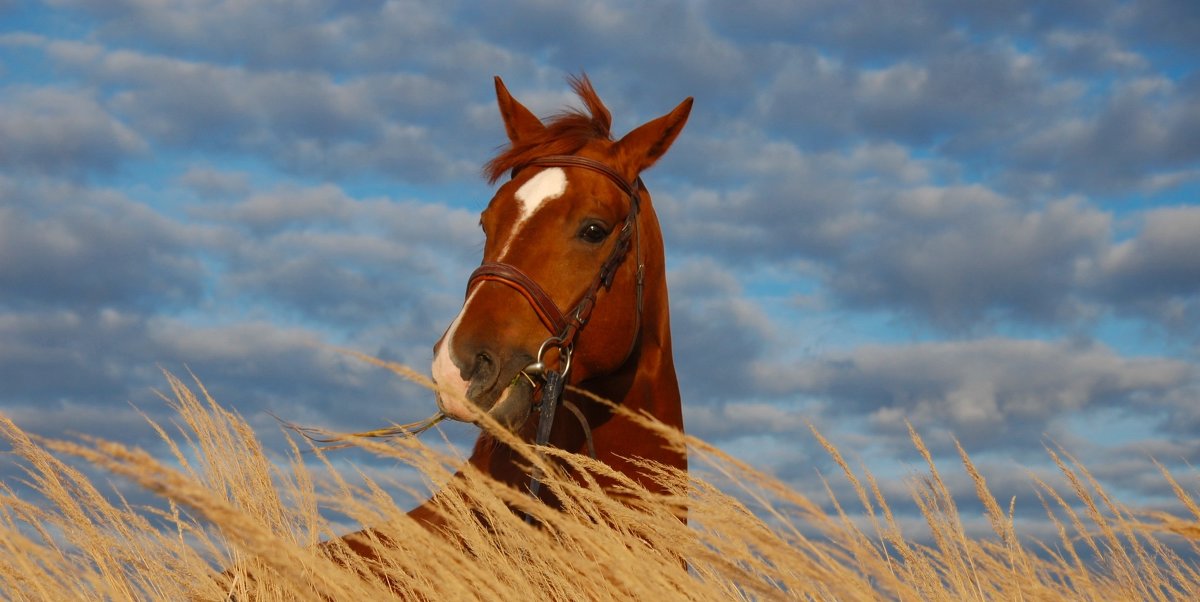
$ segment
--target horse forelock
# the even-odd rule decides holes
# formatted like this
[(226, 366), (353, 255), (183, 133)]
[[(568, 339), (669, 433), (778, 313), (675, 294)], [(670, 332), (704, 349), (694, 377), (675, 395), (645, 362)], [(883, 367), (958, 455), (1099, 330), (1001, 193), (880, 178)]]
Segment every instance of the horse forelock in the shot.
[(532, 160), (544, 156), (576, 153), (590, 142), (597, 140), (611, 141), (611, 114), (598, 96), (586, 75), (569, 78), (572, 88), (583, 102), (587, 110), (569, 108), (549, 118), (541, 132), (511, 143), (484, 165), (484, 173), (490, 183), (494, 183), (507, 173), (526, 164)]

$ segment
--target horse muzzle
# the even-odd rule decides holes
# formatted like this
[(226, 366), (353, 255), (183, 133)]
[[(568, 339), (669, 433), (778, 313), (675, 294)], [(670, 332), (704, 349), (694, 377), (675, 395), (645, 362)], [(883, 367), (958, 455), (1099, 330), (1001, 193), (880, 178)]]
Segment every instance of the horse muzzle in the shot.
[(486, 351), (476, 354), (467, 368), (463, 369), (444, 345), (439, 345), (432, 368), (438, 407), (448, 418), (475, 423), (479, 422), (480, 414), (485, 413), (507, 428), (514, 430), (524, 424), (530, 415), (536, 383), (523, 371), (533, 362), (531, 357), (521, 353), (512, 354), (502, 361)]

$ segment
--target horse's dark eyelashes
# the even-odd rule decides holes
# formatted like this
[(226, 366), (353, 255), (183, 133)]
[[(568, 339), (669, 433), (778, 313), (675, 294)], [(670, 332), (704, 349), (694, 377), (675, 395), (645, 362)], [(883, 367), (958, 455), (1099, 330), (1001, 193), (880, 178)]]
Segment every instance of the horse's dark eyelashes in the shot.
[(597, 244), (603, 242), (607, 237), (609, 233), (609, 229), (604, 224), (595, 221), (591, 221), (584, 224), (579, 230), (578, 237), (584, 241), (593, 244)]

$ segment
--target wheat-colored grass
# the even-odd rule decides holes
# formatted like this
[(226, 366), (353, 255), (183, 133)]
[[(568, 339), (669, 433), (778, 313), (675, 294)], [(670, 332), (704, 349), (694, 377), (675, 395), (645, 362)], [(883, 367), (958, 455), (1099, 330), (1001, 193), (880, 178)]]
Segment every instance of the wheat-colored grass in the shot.
[[(836, 498), (827, 484), (825, 506), (708, 444), (637, 416), (691, 454), (692, 474), (644, 463), (669, 493), (654, 495), (589, 458), (545, 449), (545, 453), (578, 473), (612, 477), (622, 484), (620, 502), (601, 491), (594, 481), (575, 482), (525, 445), (526, 458), (549, 472), (543, 482), (565, 502), (563, 512), (551, 511), (469, 467), (455, 480), (460, 461), (414, 439), (361, 443), (371, 452), (415, 468), (443, 492), (446, 532), (430, 532), (405, 516), (410, 500), (393, 501), (384, 486), (364, 476), (342, 475), (322, 453), (293, 442), (288, 463), (273, 464), (244, 419), (215, 402), (198, 381), (190, 385), (168, 374), (170, 393), (163, 396), (178, 415), (175, 426), (154, 425), (174, 457), (161, 459), (114, 442), (39, 440), (0, 415), (0, 434), (26, 469), (26, 481), (46, 502), (22, 500), (9, 484), (0, 483), (0, 596), (13, 600), (293, 600), (929, 600), (1199, 600), (1200, 507), (1190, 491), (1163, 467), (1163, 476), (1188, 514), (1141, 513), (1124, 505), (1105, 492), (1081, 463), (1062, 450), (1048, 451), (1069, 485), (1066, 494), (1031, 476), (1059, 540), (1050, 543), (1022, 539), (1011, 500), (1006, 512), (962, 447), (957, 449), (995, 536), (970, 537), (955, 501), (919, 434), (909, 428), (915, 451), (927, 462), (927, 473), (914, 481), (911, 497), (926, 518), (924, 532), (905, 532), (872, 474), (852, 469), (832, 443), (813, 430), (856, 494), (852, 503)], [(372, 526), (389, 544), (369, 563), (339, 544), (315, 545), (336, 535), (322, 508)], [(120, 475), (165, 498), (167, 510), (136, 507), (103, 494), (78, 467), (89, 465)], [(534, 515), (543, 526), (531, 528), (512, 508)], [(686, 507), (689, 522), (677, 520)]]

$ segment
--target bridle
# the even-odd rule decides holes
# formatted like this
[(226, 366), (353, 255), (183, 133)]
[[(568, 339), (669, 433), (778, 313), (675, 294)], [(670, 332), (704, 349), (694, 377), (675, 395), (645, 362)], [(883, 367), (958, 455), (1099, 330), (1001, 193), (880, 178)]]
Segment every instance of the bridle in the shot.
[[(540, 346), (534, 361), (519, 372), (532, 382), (536, 378), (542, 378), (541, 396), (534, 408), (539, 411), (539, 421), (535, 439), (536, 446), (544, 446), (548, 441), (557, 407), (560, 403), (574, 414), (582, 425), (590, 455), (596, 457), (589, 426), (583, 414), (577, 407), (561, 398), (566, 378), (571, 366), (571, 356), (577, 336), (586, 325), (595, 306), (600, 288), (610, 289), (616, 273), (633, 247), (636, 259), (636, 322), (625, 362), (635, 352), (642, 321), (644, 273), (638, 217), (642, 184), (640, 177), (631, 182), (606, 164), (589, 158), (567, 155), (551, 155), (532, 160), (512, 170), (514, 176), (522, 169), (529, 166), (576, 167), (595, 171), (605, 176), (626, 194), (630, 202), (630, 209), (618, 233), (614, 246), (575, 306), (567, 313), (562, 312), (543, 287), (515, 266), (494, 262), (484, 263), (471, 274), (467, 287), (467, 294), (484, 281), (499, 282), (519, 292), (528, 302), (551, 335)], [(313, 436), (317, 431), (279, 420), (287, 427), (318, 443), (329, 443), (337, 445), (329, 450), (350, 445), (348, 437), (365, 437), (416, 436), (448, 417), (441, 411), (426, 420), (377, 430), (330, 438)], [(551, 368), (545, 363), (546, 351), (558, 348), (560, 368)], [(535, 468), (530, 481), (530, 493), (538, 499), (541, 475)], [(526, 514), (527, 522), (534, 523), (532, 517)]]
[[(629, 181), (611, 167), (597, 160), (573, 155), (552, 155), (534, 159), (514, 169), (512, 175), (527, 167), (578, 167), (602, 174), (626, 194), (630, 202), (630, 210), (618, 232), (615, 244), (575, 306), (565, 314), (541, 286), (518, 268), (509, 264), (493, 262), (482, 263), (470, 276), (467, 287), (467, 294), (484, 281), (496, 282), (512, 288), (523, 296), (551, 335), (540, 345), (535, 361), (521, 371), (526, 377), (543, 379), (541, 399), (534, 408), (539, 410), (539, 423), (535, 438), (535, 445), (545, 445), (549, 438), (556, 408), (560, 401), (577, 335), (586, 325), (595, 306), (600, 288), (609, 290), (632, 245), (635, 250), (636, 268), (636, 307), (637, 317), (634, 334), (627, 356), (633, 354), (642, 317), (644, 276), (638, 220), (641, 180)], [(561, 369), (550, 369), (545, 362), (545, 353), (551, 349), (558, 349)], [(537, 498), (540, 487), (539, 473), (531, 474), (530, 491)], [(587, 426), (578, 410), (572, 408), (587, 430)]]
[(630, 199), (630, 210), (619, 231), (615, 245), (575, 307), (565, 315), (540, 285), (519, 269), (509, 264), (493, 262), (484, 263), (471, 274), (467, 288), (468, 295), (480, 281), (495, 281), (507, 285), (523, 295), (552, 336), (548, 341), (561, 350), (570, 348), (577, 334), (586, 323), (594, 307), (600, 286), (608, 290), (631, 245), (631, 240), (636, 243), (637, 267), (636, 283), (637, 311), (640, 324), (644, 283), (644, 266), (641, 261), (640, 234), (637, 221), (640, 203), (640, 178), (632, 183), (606, 164), (592, 159), (570, 155), (553, 155), (535, 159), (513, 170), (513, 175), (526, 167), (535, 166), (560, 167), (580, 167), (601, 173), (620, 188)]

